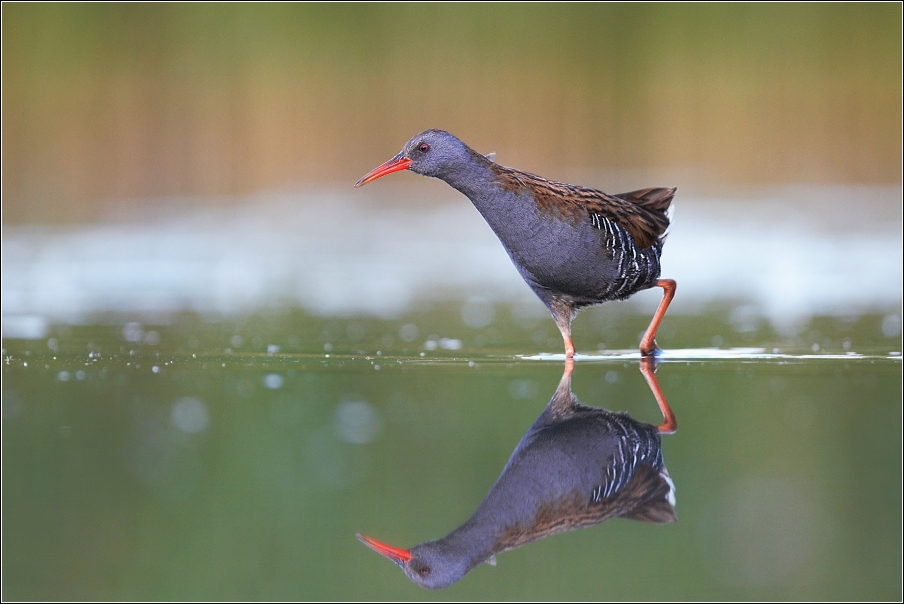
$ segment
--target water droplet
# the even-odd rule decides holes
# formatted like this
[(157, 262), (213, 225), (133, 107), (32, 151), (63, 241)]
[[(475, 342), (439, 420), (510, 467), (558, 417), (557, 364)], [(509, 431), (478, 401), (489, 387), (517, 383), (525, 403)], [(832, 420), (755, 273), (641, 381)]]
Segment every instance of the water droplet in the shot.
[(144, 333), (140, 323), (136, 322), (129, 322), (124, 325), (122, 332), (123, 337), (126, 341), (133, 342), (139, 342), (143, 339)]
[(367, 332), (367, 328), (364, 324), (357, 322), (351, 322), (346, 329), (346, 334), (349, 339), (354, 342), (359, 342), (364, 338)]
[(474, 328), (482, 328), (492, 324), (494, 317), (494, 310), (493, 305), (488, 299), (481, 297), (471, 297), (465, 303), (462, 308), (461, 313), (462, 321), (468, 326)]
[(406, 342), (411, 342), (415, 340), (418, 336), (418, 330), (417, 326), (412, 323), (408, 323), (399, 328), (399, 338)]
[(460, 350), (462, 347), (462, 342), (460, 339), (446, 338), (441, 338), (439, 342), (440, 348), (448, 350)]
[(881, 329), (884, 336), (890, 338), (900, 335), (901, 331), (901, 318), (895, 314), (889, 314), (884, 317)]
[(243, 379), (237, 380), (236, 386), (236, 390), (239, 395), (244, 398), (250, 397), (254, 390), (254, 386), (250, 379)]
[(284, 382), (284, 378), (278, 374), (267, 374), (263, 379), (264, 386), (269, 389), (277, 389), (281, 388)]
[(511, 381), (508, 388), (508, 392), (511, 397), (515, 399), (529, 399), (535, 397), (538, 392), (538, 384), (532, 380), (523, 380), (519, 379)]
[(334, 429), (341, 440), (353, 444), (365, 444), (373, 441), (379, 434), (382, 429), (382, 422), (375, 408), (365, 401), (350, 401), (341, 403), (337, 408), (334, 420)]
[(14, 390), (4, 390), (2, 398), (2, 415), (3, 419), (11, 419), (20, 416), (24, 410), (24, 405), (18, 393)]
[(206, 429), (209, 422), (208, 412), (203, 402), (194, 397), (183, 397), (174, 402), (170, 417), (170, 421), (174, 427), (183, 432), (191, 434), (198, 433)]

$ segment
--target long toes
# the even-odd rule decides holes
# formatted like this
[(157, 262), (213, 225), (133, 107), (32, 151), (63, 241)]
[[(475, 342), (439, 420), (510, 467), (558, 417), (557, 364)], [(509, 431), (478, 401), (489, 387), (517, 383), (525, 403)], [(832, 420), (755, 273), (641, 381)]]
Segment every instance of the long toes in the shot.
[(646, 357), (658, 357), (662, 355), (662, 351), (654, 341), (653, 346), (647, 349), (641, 348), (640, 350), (641, 356)]

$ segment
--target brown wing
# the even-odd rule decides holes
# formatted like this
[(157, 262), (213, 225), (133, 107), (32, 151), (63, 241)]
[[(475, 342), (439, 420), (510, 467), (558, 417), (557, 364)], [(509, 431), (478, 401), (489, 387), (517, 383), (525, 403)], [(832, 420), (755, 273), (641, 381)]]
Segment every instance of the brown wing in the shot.
[[(501, 529), (494, 544), (493, 551), (500, 552), (517, 547), (553, 534), (591, 526), (612, 518), (622, 516), (631, 519), (655, 523), (669, 523), (678, 520), (670, 497), (671, 484), (660, 471), (647, 464), (639, 464), (631, 480), (624, 486), (608, 497), (599, 498), (597, 490), (588, 498), (586, 493), (575, 493), (544, 505), (539, 508), (533, 521), (525, 524), (515, 523)], [(601, 491), (606, 487), (598, 487)]]
[(648, 465), (640, 465), (631, 480), (616, 496), (620, 498), (622, 504), (627, 511), (623, 513), (626, 518), (653, 523), (669, 523), (677, 520), (674, 508), (673, 486), (666, 470), (659, 471)]
[(503, 188), (514, 193), (529, 191), (536, 201), (540, 210), (560, 217), (578, 221), (584, 219), (589, 212), (612, 220), (628, 231), (641, 248), (649, 248), (665, 233), (670, 223), (666, 213), (676, 192), (676, 188), (649, 188), (618, 195), (610, 195), (598, 190), (548, 180), (535, 175), (495, 164), (490, 164)]
[(660, 501), (652, 502), (625, 515), (625, 518), (646, 522), (660, 524), (675, 522), (677, 518), (674, 507), (666, 500), (664, 499)]

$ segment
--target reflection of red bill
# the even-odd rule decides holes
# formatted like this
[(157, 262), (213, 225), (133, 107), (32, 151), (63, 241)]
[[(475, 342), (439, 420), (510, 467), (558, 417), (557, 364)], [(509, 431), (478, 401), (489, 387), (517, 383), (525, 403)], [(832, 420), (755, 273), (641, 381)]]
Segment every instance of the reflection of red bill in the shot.
[(400, 565), (404, 564), (412, 559), (412, 555), (409, 550), (393, 547), (382, 543), (358, 533), (356, 535), (359, 540), (370, 548)]
[(388, 174), (401, 170), (408, 169), (411, 163), (410, 159), (399, 155), (389, 160), (376, 168), (360, 179), (354, 186), (359, 187)]

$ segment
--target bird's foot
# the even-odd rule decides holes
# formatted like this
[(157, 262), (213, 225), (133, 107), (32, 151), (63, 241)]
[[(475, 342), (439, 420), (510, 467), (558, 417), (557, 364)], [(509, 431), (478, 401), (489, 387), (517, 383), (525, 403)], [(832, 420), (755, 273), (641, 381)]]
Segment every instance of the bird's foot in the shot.
[(642, 341), (640, 348), (640, 353), (642, 357), (658, 357), (662, 355), (662, 350), (658, 346), (654, 339), (651, 344), (647, 344), (645, 345)]

